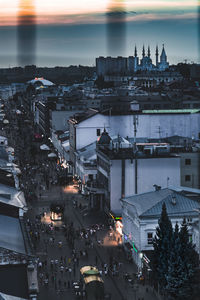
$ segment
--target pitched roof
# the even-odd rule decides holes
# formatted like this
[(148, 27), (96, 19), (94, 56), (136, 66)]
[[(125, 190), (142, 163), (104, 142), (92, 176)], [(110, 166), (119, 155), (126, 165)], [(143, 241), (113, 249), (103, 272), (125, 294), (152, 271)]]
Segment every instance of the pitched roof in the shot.
[(155, 191), (124, 198), (122, 201), (127, 203), (135, 208), (139, 217), (143, 218), (144, 217), (159, 217), (162, 211), (162, 206), (165, 202), (167, 210), (169, 216), (175, 216), (194, 215), (199, 215), (194, 209), (200, 208), (200, 204), (196, 201), (182, 195), (182, 194), (178, 193), (171, 189), (166, 188), (158, 191)]
[(77, 124), (81, 122), (90, 118), (99, 113), (100, 112), (94, 109), (90, 108), (86, 111), (81, 113), (78, 113), (74, 115), (70, 118), (69, 122)]
[(27, 206), (26, 201), (24, 195), (25, 194), (21, 191), (18, 191), (16, 188), (5, 185), (0, 183), (0, 202), (1, 202), (17, 207), (26, 209)]
[(147, 216), (145, 217), (159, 216), (161, 216), (160, 215), (162, 211), (162, 207), (163, 203), (165, 203), (167, 210), (168, 215), (173, 216), (195, 215), (199, 215), (198, 214), (194, 209), (196, 209), (200, 208), (200, 206), (198, 202), (182, 195), (178, 193), (174, 192), (168, 196), (158, 203), (156, 204), (141, 215), (142, 217)]
[(139, 216), (159, 202), (163, 199), (169, 195), (173, 193), (173, 191), (169, 189), (165, 188), (167, 189), (162, 189), (158, 191), (154, 191), (141, 194), (135, 195), (128, 197), (122, 199), (122, 201), (127, 203), (135, 207)]
[(35, 78), (27, 82), (33, 85), (39, 83), (37, 84), (41, 84), (45, 86), (50, 86), (54, 85), (51, 81), (47, 80), (42, 77), (40, 78)]
[(19, 219), (8, 216), (2, 215), (0, 215), (0, 247), (3, 248), (16, 252), (24, 254), (26, 254), (24, 239), (21, 228), (20, 224)]

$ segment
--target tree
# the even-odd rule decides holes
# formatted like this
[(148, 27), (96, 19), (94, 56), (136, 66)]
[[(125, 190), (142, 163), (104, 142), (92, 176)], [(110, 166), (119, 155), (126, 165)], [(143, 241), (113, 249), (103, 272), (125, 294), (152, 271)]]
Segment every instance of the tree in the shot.
[(168, 272), (168, 260), (170, 255), (171, 249), (171, 242), (173, 231), (171, 222), (168, 216), (166, 207), (165, 203), (163, 203), (161, 216), (158, 222), (158, 226), (159, 225), (156, 229), (156, 234), (155, 238), (153, 242), (154, 250), (154, 260), (153, 267), (156, 277), (157, 280), (161, 289), (164, 290), (167, 284), (166, 277), (166, 276)]
[(198, 256), (195, 250), (195, 246), (192, 243), (189, 238), (188, 227), (185, 218), (184, 219), (179, 234), (181, 251), (180, 256), (182, 264), (182, 273), (181, 275), (182, 283), (178, 292), (179, 298), (177, 299), (188, 299), (193, 295), (194, 279), (196, 266), (198, 265)]
[(187, 225), (184, 218), (180, 232), (177, 223), (175, 229), (173, 233), (173, 237), (172, 241), (171, 250), (168, 263), (168, 271), (166, 275), (166, 283), (167, 281), (166, 290), (170, 299), (184, 300), (189, 299), (193, 296), (194, 284), (195, 267), (197, 262), (196, 260), (197, 256), (194, 249), (194, 245), (189, 241), (189, 237)]

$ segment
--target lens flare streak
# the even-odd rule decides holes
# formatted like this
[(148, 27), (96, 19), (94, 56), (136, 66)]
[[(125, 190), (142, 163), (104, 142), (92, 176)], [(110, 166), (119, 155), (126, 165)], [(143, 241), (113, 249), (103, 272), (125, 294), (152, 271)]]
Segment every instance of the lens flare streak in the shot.
[(18, 62), (19, 66), (30, 65), (35, 63), (36, 38), (36, 16), (34, 6), (34, 1), (30, 0), (21, 0), (19, 4), (18, 17), (18, 28), (17, 32), (18, 44)]

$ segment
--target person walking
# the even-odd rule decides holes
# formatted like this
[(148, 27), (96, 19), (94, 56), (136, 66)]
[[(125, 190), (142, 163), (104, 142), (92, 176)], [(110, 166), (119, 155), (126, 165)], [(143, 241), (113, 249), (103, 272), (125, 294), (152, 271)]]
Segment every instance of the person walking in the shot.
[(70, 279), (71, 277), (71, 273), (72, 271), (71, 266), (68, 270), (69, 274)]
[(70, 289), (70, 280), (68, 280), (68, 289)]

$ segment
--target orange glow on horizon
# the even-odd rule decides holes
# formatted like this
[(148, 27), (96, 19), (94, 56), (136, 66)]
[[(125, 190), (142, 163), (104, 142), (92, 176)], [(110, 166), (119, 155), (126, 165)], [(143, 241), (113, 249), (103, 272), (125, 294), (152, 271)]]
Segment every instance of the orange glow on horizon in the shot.
[(32, 0), (20, 0), (19, 4), (18, 17), (18, 25), (30, 25), (35, 24), (35, 17), (36, 17), (34, 5), (34, 1)]
[[(17, 19), (30, 17), (37, 18), (37, 24), (73, 24), (75, 23), (79, 24), (86, 23), (99, 23), (105, 22), (104, 14), (112, 10), (119, 10), (124, 8), (128, 11), (138, 11), (137, 16), (127, 16), (127, 21), (137, 20), (139, 21), (148, 19), (141, 11), (149, 11), (150, 19), (158, 19), (159, 11), (162, 10), (160, 18), (164, 15), (165, 9), (168, 19), (170, 15), (169, 11), (173, 11), (180, 7), (184, 8), (183, 16), (188, 14), (188, 17), (195, 17), (193, 12), (189, 11), (188, 8), (196, 9), (198, 5), (196, 0), (176, 0), (172, 1), (168, 0), (76, 0), (72, 1), (60, 0), (55, 1), (51, 0), (0, 0), (1, 14), (0, 26), (17, 25)], [(173, 12), (171, 15), (172, 18), (181, 16), (180, 13), (173, 15)], [(95, 18), (97, 14), (99, 18)]]

